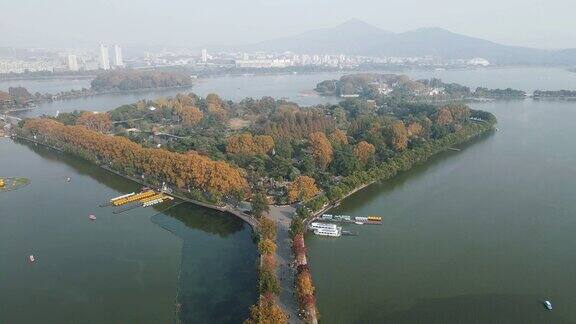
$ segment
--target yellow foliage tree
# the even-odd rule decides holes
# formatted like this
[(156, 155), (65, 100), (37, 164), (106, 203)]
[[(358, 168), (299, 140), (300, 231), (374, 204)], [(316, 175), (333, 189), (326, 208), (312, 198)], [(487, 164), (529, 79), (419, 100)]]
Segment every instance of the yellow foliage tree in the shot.
[(436, 120), (437, 124), (443, 126), (447, 125), (453, 122), (453, 118), (452, 114), (449, 109), (445, 108), (440, 108), (437, 113)]
[(361, 163), (366, 163), (373, 157), (375, 153), (375, 146), (365, 141), (361, 141), (355, 146), (354, 151), (355, 156), (356, 156)]
[(422, 134), (423, 128), (418, 122), (414, 122), (410, 124), (407, 126), (408, 136), (415, 137), (413, 136), (418, 136)]
[(333, 158), (333, 150), (331, 145), (326, 136), (323, 132), (314, 132), (309, 135), (309, 141), (312, 149), (312, 153), (314, 156), (319, 166), (324, 169), (329, 165)]
[(288, 321), (286, 314), (284, 314), (280, 307), (277, 305), (273, 296), (267, 294), (260, 297), (256, 305), (251, 306), (250, 311), (250, 318), (245, 321), (244, 324), (286, 324)]
[(66, 126), (56, 121), (49, 119), (30, 119), (25, 121), (23, 128), (32, 133), (57, 146), (66, 146), (75, 153), (93, 161), (110, 166), (118, 171), (138, 175), (144, 174), (166, 182), (184, 190), (193, 188), (218, 194), (249, 193), (248, 184), (240, 169), (234, 167), (223, 161), (214, 161), (209, 158), (193, 152), (182, 154), (160, 149), (145, 148), (123, 137), (110, 136), (98, 133), (80, 125), (72, 126)]
[(345, 132), (339, 129), (335, 129), (330, 135), (330, 141), (335, 145), (346, 145), (348, 144), (348, 140), (347, 136)]
[(206, 100), (207, 107), (207, 111), (210, 115), (214, 115), (217, 119), (221, 120), (225, 120), (227, 117), (227, 112), (224, 108), (224, 105), (222, 101), (218, 95), (212, 93), (207, 95)]
[(407, 148), (408, 140), (408, 132), (403, 122), (401, 121), (397, 121), (392, 124), (391, 130), (392, 128), (392, 144), (395, 150), (397, 151), (401, 151)]
[(302, 296), (309, 295), (313, 295), (315, 289), (312, 282), (311, 277), (308, 271), (303, 271), (297, 276), (296, 285), (298, 292), (299, 295)]
[(188, 106), (176, 105), (175, 108), (176, 112), (179, 116), (181, 120), (183, 125), (187, 126), (191, 126), (197, 124), (203, 117), (203, 113), (197, 107), (193, 106)]
[(242, 133), (244, 134), (235, 135), (228, 138), (227, 143), (227, 152), (234, 154), (257, 155), (261, 155), (269, 153), (275, 146), (274, 141), (272, 137), (267, 135), (261, 135), (253, 136), (249, 133)]
[(258, 248), (259, 252), (263, 255), (268, 254), (274, 254), (276, 251), (277, 246), (276, 245), (271, 239), (265, 238), (267, 239), (261, 239), (258, 244)]
[(317, 187), (313, 178), (306, 176), (298, 176), (295, 180), (289, 187), (288, 192), (288, 197), (290, 202), (295, 202), (299, 200), (304, 201), (308, 200), (314, 197), (319, 191)]
[(86, 127), (91, 130), (103, 133), (109, 132), (112, 126), (112, 122), (109, 113), (85, 112), (80, 115), (76, 121), (76, 125), (82, 125)]

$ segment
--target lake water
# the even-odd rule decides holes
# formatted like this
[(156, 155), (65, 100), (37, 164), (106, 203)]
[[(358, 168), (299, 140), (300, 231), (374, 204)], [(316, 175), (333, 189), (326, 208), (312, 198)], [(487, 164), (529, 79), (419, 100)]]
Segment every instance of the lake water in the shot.
[[(216, 321), (223, 323), (238, 323), (247, 317), (249, 306), (256, 300), (256, 275), (254, 271), (257, 253), (249, 227), (234, 217), (186, 204), (180, 205), (163, 213), (152, 208), (138, 209), (114, 215), (111, 208), (98, 208), (99, 204), (112, 197), (138, 190), (138, 186), (78, 159), (44, 148), (0, 138), (0, 176), (26, 176), (32, 183), (19, 190), (0, 194), (0, 323), (168, 323), (176, 321), (176, 311), (179, 306), (183, 323)], [(35, 256), (37, 262), (31, 264), (27, 261), (30, 254)], [(88, 218), (88, 214), (96, 214), (97, 220), (92, 222)], [(65, 182), (65, 177), (72, 177), (71, 183)]]
[[(335, 239), (307, 237), (312, 272), (317, 289), (318, 306), (324, 323), (576, 323), (576, 256), (574, 252), (576, 223), (576, 200), (572, 198), (576, 180), (576, 151), (573, 142), (575, 136), (576, 102), (523, 100), (474, 104), (475, 108), (488, 110), (497, 115), (500, 131), (475, 141), (459, 152), (449, 152), (386, 183), (374, 185), (347, 199), (335, 212), (357, 216), (376, 215), (384, 216), (383, 226), (349, 226), (360, 236)], [(248, 230), (234, 219), (186, 205), (162, 214), (146, 209), (117, 216), (93, 207), (105, 198), (134, 190), (135, 186), (71, 158), (3, 139), (0, 143), (0, 169), (2, 174), (30, 176), (33, 184), (19, 191), (0, 195), (0, 308), (0, 323), (8, 313), (10, 318), (75, 320), (114, 321), (150, 321), (169, 319), (174, 313), (176, 290), (180, 291), (183, 318), (187, 322), (224, 316), (232, 305), (235, 322), (247, 314), (248, 305), (255, 301), (255, 249)], [(338, 98), (321, 97), (309, 92), (320, 80), (340, 78), (342, 72), (272, 76), (226, 77), (199, 80), (192, 90), (202, 96), (213, 91), (228, 100), (269, 95), (288, 98), (303, 105), (337, 102)], [(576, 89), (576, 74), (559, 69), (521, 68), (466, 71), (433, 71), (405, 73), (416, 78), (436, 77), (470, 86), (509, 87), (530, 91), (536, 89)], [(134, 94), (108, 95), (46, 104), (28, 115), (78, 109), (105, 110), (146, 97), (174, 95), (178, 89)], [(556, 308), (551, 312), (545, 311), (539, 300), (549, 298)], [(27, 264), (25, 258), (32, 250), (40, 260), (34, 265)], [(100, 218), (94, 223), (87, 222), (86, 215), (95, 210)], [(43, 308), (43, 318), (25, 310)], [(35, 250), (51, 248), (48, 259)], [(61, 178), (72, 173), (73, 183), (67, 184)], [(61, 313), (72, 305), (79, 313)], [(178, 281), (178, 266), (182, 262), (182, 272)], [(102, 226), (97, 236), (91, 231)]]

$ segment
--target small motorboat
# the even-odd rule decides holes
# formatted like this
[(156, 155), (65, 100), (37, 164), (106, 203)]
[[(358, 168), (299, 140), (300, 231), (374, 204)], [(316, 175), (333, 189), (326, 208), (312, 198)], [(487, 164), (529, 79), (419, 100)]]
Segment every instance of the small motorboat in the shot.
[(365, 223), (357, 221), (353, 223), (355, 223), (355, 224), (359, 225), (363, 225)]
[(545, 307), (549, 310), (552, 310), (553, 308), (551, 302), (547, 300), (544, 300), (543, 303)]
[(89, 214), (89, 219), (93, 221), (96, 220), (96, 216), (91, 214), (90, 216)]
[(70, 177), (66, 177), (66, 182), (71, 182), (71, 178)]
[(35, 262), (35, 257), (32, 255), (29, 256), (29, 261), (31, 262)]

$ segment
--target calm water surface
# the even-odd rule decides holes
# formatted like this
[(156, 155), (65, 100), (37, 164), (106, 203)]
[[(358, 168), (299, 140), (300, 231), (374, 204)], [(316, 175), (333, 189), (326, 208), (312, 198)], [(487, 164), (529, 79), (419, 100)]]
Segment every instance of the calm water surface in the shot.
[[(335, 239), (307, 238), (322, 320), (327, 323), (576, 323), (576, 255), (575, 251), (576, 203), (572, 196), (576, 182), (576, 153), (574, 149), (576, 102), (525, 100), (474, 105), (497, 114), (500, 130), (465, 147), (464, 151), (445, 153), (429, 163), (382, 184), (372, 186), (345, 201), (336, 212), (357, 216), (380, 215), (385, 218), (382, 226), (350, 226), (360, 236)], [(191, 323), (195, 319), (239, 322), (255, 298), (254, 248), (249, 231), (234, 219), (186, 206), (153, 216), (157, 211), (141, 210), (117, 216), (95, 206), (104, 198), (135, 190), (135, 186), (77, 161), (48, 151), (0, 140), (0, 174), (26, 175), (34, 182), (20, 191), (0, 195), (0, 321), (22, 319), (33, 322), (42, 319), (69, 321), (163, 322), (173, 320), (175, 304), (179, 303), (183, 320)], [(272, 76), (227, 77), (199, 80), (192, 90), (202, 96), (214, 91), (226, 99), (264, 96), (285, 97), (304, 105), (339, 101), (308, 93), (320, 80), (340, 78), (342, 72)], [(576, 74), (558, 69), (520, 68), (467, 71), (406, 72), (414, 78), (436, 77), (470, 86), (509, 87), (530, 91), (536, 89), (576, 89)], [(108, 110), (137, 99), (173, 95), (181, 89), (130, 94), (108, 95), (46, 104), (27, 115), (79, 109)], [(545, 312), (539, 301), (544, 298), (552, 299), (554, 312)], [(35, 253), (40, 261), (30, 266), (25, 259), (29, 253)], [(96, 212), (99, 218), (94, 224), (86, 220), (89, 212)], [(74, 176), (70, 185), (61, 180), (68, 175)], [(224, 315), (231, 306), (233, 315)]]
[[(238, 323), (248, 316), (248, 308), (256, 298), (256, 276), (254, 269), (257, 254), (248, 226), (231, 216), (184, 204), (164, 213), (153, 209), (138, 209), (117, 215), (109, 208), (98, 208), (99, 204), (111, 197), (138, 190), (138, 186), (108, 173), (83, 161), (47, 149), (0, 138), (0, 176), (24, 176), (31, 179), (31, 184), (19, 190), (0, 194), (0, 323), (169, 323), (177, 320), (176, 310), (180, 309), (180, 318), (186, 323), (209, 322)], [(30, 265), (27, 258), (31, 254), (35, 254), (36, 262)], [(92, 213), (98, 217), (93, 223), (87, 218)], [(69, 184), (64, 179), (69, 176), (73, 179)]]
[[(494, 112), (498, 118), (500, 131), (467, 145), (462, 152), (449, 152), (414, 170), (403, 174), (391, 181), (369, 187), (346, 200), (332, 213), (358, 216), (379, 215), (384, 218), (382, 226), (347, 226), (349, 230), (357, 232), (360, 236), (325, 239), (312, 236), (307, 237), (312, 272), (315, 280), (320, 311), (325, 322), (332, 323), (576, 323), (576, 235), (576, 201), (573, 196), (576, 185), (576, 151), (574, 147), (576, 111), (576, 102), (537, 102), (528, 100), (482, 104), (474, 107)], [(554, 302), (554, 312), (545, 311), (540, 301), (545, 298)]]

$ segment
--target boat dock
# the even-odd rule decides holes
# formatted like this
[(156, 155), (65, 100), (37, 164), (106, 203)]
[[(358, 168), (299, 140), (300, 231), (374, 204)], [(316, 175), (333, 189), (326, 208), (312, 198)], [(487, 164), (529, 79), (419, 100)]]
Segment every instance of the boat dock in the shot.
[(326, 221), (324, 222), (346, 223), (361, 225), (382, 225), (382, 217), (378, 216), (359, 217), (361, 216), (354, 217), (347, 215), (340, 215), (324, 214), (319, 217), (319, 220)]
[(150, 207), (169, 200), (173, 200), (174, 198), (164, 193), (159, 193), (155, 191), (148, 188), (144, 188), (139, 194), (134, 192), (110, 199), (108, 203), (102, 204), (101, 203), (100, 207), (106, 207), (111, 206), (116, 208), (113, 213), (116, 214), (122, 213), (133, 209), (141, 207), (145, 208)]

